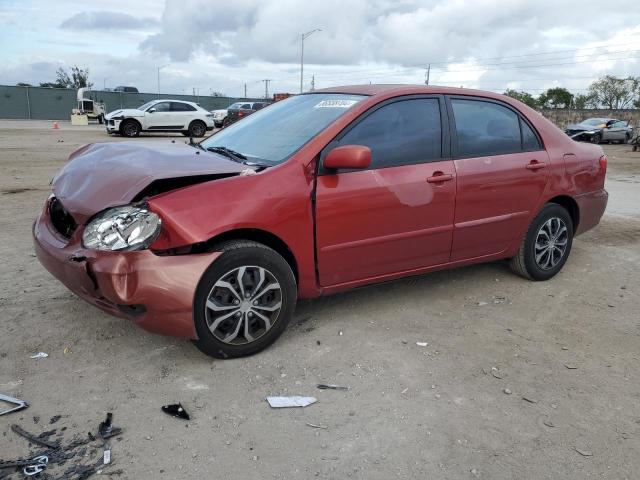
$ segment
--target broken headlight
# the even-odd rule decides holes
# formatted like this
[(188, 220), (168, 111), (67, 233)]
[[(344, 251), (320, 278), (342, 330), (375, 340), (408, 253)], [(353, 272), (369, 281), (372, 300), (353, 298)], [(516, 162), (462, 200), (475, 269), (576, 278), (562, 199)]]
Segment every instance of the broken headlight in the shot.
[(157, 238), (161, 227), (161, 220), (158, 215), (143, 207), (133, 206), (123, 206), (108, 209), (94, 217), (87, 225), (83, 234), (83, 245), (87, 248), (110, 251), (129, 251), (146, 249)]

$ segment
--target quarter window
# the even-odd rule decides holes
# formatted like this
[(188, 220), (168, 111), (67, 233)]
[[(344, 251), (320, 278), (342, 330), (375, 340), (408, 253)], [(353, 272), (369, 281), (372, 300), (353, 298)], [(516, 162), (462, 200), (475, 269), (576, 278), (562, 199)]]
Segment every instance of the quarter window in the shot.
[(196, 109), (192, 106), (184, 103), (176, 102), (171, 102), (171, 111), (177, 112), (186, 111), (195, 111)]
[[(457, 155), (465, 157), (506, 154), (520, 152), (524, 150), (535, 150), (540, 148), (538, 138), (528, 125), (512, 110), (506, 107), (495, 103), (475, 100), (452, 99), (451, 103), (454, 115), (457, 135)], [(521, 134), (521, 124), (523, 129)]]
[(440, 159), (442, 155), (442, 132), (439, 101), (435, 99), (413, 99), (395, 102), (384, 106), (376, 110), (361, 121), (338, 141), (340, 145), (361, 145), (368, 146), (372, 152), (371, 169), (419, 163)]

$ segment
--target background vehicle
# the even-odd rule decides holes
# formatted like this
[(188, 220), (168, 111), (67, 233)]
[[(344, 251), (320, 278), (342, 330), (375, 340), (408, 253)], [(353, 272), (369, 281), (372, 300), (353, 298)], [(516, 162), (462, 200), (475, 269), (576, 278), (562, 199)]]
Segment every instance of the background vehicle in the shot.
[(100, 125), (104, 122), (105, 114), (105, 104), (94, 100), (90, 98), (90, 88), (84, 87), (77, 90), (77, 108), (72, 110), (72, 115), (86, 115), (90, 119), (97, 120)]
[(127, 141), (81, 146), (51, 184), (53, 191), (34, 227), (36, 251), (42, 264), (74, 292), (100, 308), (155, 332), (194, 338), (199, 349), (214, 357), (227, 358), (257, 353), (277, 339), (292, 317), (297, 298), (310, 298), (396, 278), (482, 262), (509, 259), (515, 273), (532, 280), (547, 280), (559, 273), (569, 256), (574, 236), (597, 226), (609, 198), (604, 186), (607, 160), (600, 146), (573, 141), (549, 121), (519, 101), (494, 93), (443, 87), (368, 85), (318, 90), (278, 102), (192, 146), (176, 143), (130, 145)]
[(585, 120), (578, 124), (568, 125), (564, 132), (575, 140), (589, 141), (593, 143), (607, 142), (608, 143), (614, 141), (622, 143), (628, 143), (633, 136), (633, 129), (628, 122), (609, 118), (591, 118)]
[(243, 118), (250, 115), (270, 104), (267, 102), (237, 102), (228, 107), (227, 112), (227, 116), (223, 122), (223, 125), (226, 126), (230, 125)]
[(218, 128), (222, 127), (225, 119), (226, 119), (227, 115), (227, 109), (216, 109), (218, 110), (213, 110), (210, 112), (213, 116), (214, 123), (216, 128)]
[(117, 86), (112, 90), (115, 92), (135, 93), (139, 93), (138, 89), (136, 87), (126, 86)]
[(184, 136), (201, 137), (214, 128), (213, 115), (195, 103), (176, 100), (166, 100), (162, 99), (149, 102), (136, 109), (122, 109), (114, 111), (105, 116), (107, 133), (116, 133), (129, 137), (136, 137), (143, 131), (170, 132), (181, 132)]

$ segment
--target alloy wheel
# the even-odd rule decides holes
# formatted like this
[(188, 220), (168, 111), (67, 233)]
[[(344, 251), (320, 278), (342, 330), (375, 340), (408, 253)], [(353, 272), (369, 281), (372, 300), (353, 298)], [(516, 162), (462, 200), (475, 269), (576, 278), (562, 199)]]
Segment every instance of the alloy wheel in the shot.
[(217, 339), (227, 344), (236, 345), (241, 345), (253, 342), (267, 333), (278, 319), (282, 306), (282, 289), (275, 276), (268, 270), (262, 267), (254, 266), (241, 266), (230, 271), (216, 281), (207, 298), (205, 313), (208, 328)]
[(568, 243), (568, 230), (564, 221), (557, 217), (551, 217), (540, 228), (537, 234), (535, 244), (535, 259), (537, 266), (543, 270), (549, 270), (555, 267), (563, 258), (566, 252)]

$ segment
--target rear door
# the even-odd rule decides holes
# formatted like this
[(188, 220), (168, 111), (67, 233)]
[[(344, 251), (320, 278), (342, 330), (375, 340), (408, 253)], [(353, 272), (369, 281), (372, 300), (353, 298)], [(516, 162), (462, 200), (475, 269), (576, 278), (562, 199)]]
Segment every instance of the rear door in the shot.
[(614, 140), (621, 141), (626, 139), (627, 124), (624, 121), (614, 120), (612, 124), (605, 130), (609, 132), (605, 138), (608, 140)]
[(354, 122), (323, 150), (321, 160), (332, 149), (340, 145), (366, 145), (372, 150), (372, 163), (369, 169), (349, 171), (325, 170), (320, 166), (316, 189), (316, 231), (319, 278), (321, 286), (342, 284), (443, 263), (449, 260), (452, 236), (456, 182), (455, 169), (449, 155), (449, 137), (444, 98), (436, 96), (421, 96), (396, 99), (374, 107)]
[(171, 114), (172, 112), (171, 121), (172, 125), (167, 128), (175, 129), (179, 129), (183, 130), (187, 129), (189, 124), (195, 117), (196, 112), (197, 112), (196, 108), (191, 105), (185, 103), (179, 102), (171, 102)]
[(488, 99), (469, 97), (448, 97), (447, 101), (452, 127), (452, 146), (455, 166), (458, 177), (452, 252), (451, 261), (470, 259), (499, 253), (506, 250), (512, 242), (517, 241), (533, 216), (549, 179), (549, 157), (543, 146), (539, 136), (525, 118), (508, 105)]

